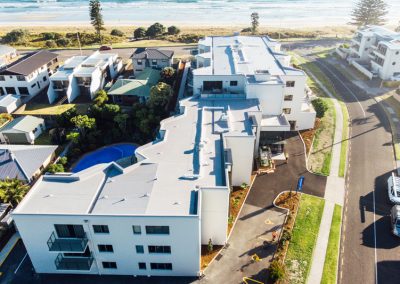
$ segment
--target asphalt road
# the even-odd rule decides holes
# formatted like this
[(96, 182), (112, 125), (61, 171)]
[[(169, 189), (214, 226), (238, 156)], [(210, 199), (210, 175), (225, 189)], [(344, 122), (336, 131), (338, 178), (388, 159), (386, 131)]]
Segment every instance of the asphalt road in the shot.
[(387, 179), (395, 168), (392, 138), (389, 122), (382, 106), (366, 94), (364, 90), (357, 87), (332, 65), (322, 59), (316, 59), (316, 63), (320, 68), (331, 80), (338, 94), (342, 97), (348, 108), (351, 123), (350, 131), (348, 161), (349, 161), (346, 178), (346, 193), (342, 231), (342, 238), (339, 268), (339, 283), (399, 283), (400, 261), (400, 240), (392, 235), (390, 229), (390, 209), (392, 205), (388, 202), (387, 187)]

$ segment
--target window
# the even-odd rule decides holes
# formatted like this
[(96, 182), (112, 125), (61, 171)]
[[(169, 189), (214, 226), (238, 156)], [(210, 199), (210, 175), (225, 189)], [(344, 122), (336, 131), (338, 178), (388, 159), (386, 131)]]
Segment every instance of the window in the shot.
[(116, 262), (102, 262), (102, 265), (104, 269), (117, 269), (117, 265)]
[(34, 134), (39, 130), (36, 128), (32, 131), (33, 133)]
[(25, 81), (25, 77), (21, 75), (18, 75), (16, 76), (18, 81)]
[(93, 225), (94, 234), (95, 233), (100, 233), (107, 234), (109, 233), (109, 229), (107, 225)]
[(290, 114), (291, 112), (291, 108), (284, 108), (283, 111), (284, 114)]
[(238, 81), (230, 81), (230, 86), (238, 86)]
[(398, 51), (397, 50), (395, 54), (398, 55), (399, 55), (400, 52)]
[(393, 62), (392, 64), (393, 66), (396, 65), (396, 62)]
[(154, 270), (172, 270), (172, 264), (170, 263), (150, 263), (151, 269)]
[(148, 249), (149, 253), (171, 253), (171, 247), (169, 246), (148, 246)]
[(83, 238), (85, 235), (85, 233), (82, 225), (75, 225), (59, 224), (55, 224), (54, 226), (58, 237), (61, 238)]
[(141, 226), (139, 225), (134, 225), (132, 226), (133, 228), (133, 233), (136, 234), (141, 234)]
[(142, 65), (142, 60), (137, 60), (137, 65)]
[(47, 81), (47, 77), (45, 75), (43, 78), (44, 83), (45, 82)]
[(138, 265), (140, 270), (146, 270), (146, 263), (142, 262), (139, 262)]
[(284, 101), (292, 101), (293, 99), (293, 95), (285, 95), (284, 97)]
[(29, 95), (29, 92), (27, 87), (18, 87), (18, 92), (19, 90), (20, 95)]
[(157, 60), (152, 60), (152, 65), (157, 65)]
[(295, 87), (295, 81), (287, 81), (286, 83), (286, 87)]
[(35, 88), (36, 87), (36, 83), (32, 85), (31, 84), (31, 88)]
[(6, 87), (5, 89), (7, 94), (16, 94), (16, 89), (13, 87)]
[(114, 246), (110, 245), (99, 244), (98, 246), (99, 252), (113, 252), (113, 247)]
[(4, 75), (0, 75), (0, 81), (5, 81), (5, 76)]
[(144, 247), (141, 245), (136, 245), (136, 253), (141, 254), (145, 253), (144, 252)]
[(169, 226), (146, 226), (146, 234), (169, 234)]

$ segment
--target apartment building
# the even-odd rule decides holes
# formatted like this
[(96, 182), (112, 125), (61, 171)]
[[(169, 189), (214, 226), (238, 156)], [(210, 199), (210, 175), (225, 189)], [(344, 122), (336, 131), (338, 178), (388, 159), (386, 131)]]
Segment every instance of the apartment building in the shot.
[(342, 58), (347, 56), (348, 62), (370, 79), (378, 77), (384, 80), (400, 80), (400, 34), (379, 26), (367, 26), (358, 30), (352, 39), (350, 49), (342, 54)]
[(306, 88), (306, 74), (301, 70), (290, 67), (290, 56), (281, 52), (279, 43), (267, 37), (237, 36), (227, 36), (225, 37), (207, 37), (199, 42), (197, 61), (197, 68), (193, 72), (193, 92), (194, 96), (219, 99), (232, 98), (255, 99), (259, 101), (263, 117), (260, 131), (289, 131), (313, 128), (316, 114), (311, 104)]
[(49, 78), (55, 71), (58, 67), (58, 55), (54, 53), (44, 50), (31, 53), (11, 63), (0, 70), (0, 95), (10, 94), (14, 95), (18, 95), (25, 99), (35, 96), (46, 88), (49, 84)]
[(115, 53), (101, 53), (98, 50), (89, 56), (75, 56), (66, 60), (63, 66), (61, 66), (57, 72), (50, 77), (50, 85), (47, 93), (49, 102), (52, 103), (60, 99), (66, 99), (69, 103), (76, 99), (79, 95), (87, 96), (91, 99), (93, 99), (97, 91), (103, 88), (105, 84), (111, 80), (116, 78), (122, 69), (122, 59)]

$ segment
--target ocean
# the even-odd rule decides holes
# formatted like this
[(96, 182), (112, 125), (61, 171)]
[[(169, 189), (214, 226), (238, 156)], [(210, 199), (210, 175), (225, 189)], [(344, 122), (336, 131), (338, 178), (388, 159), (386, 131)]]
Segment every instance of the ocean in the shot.
[[(102, 3), (104, 19), (106, 24), (123, 25), (134, 25), (152, 23), (158, 21), (166, 24), (215, 26), (234, 25), (248, 25), (251, 12), (255, 11), (259, 13), (261, 24), (281, 27), (342, 25), (349, 22), (351, 9), (356, 1), (352, 0), (258, 0), (254, 1), (238, 0), (103, 0)], [(7, 25), (21, 24), (26, 25), (56, 25), (77, 23), (88, 24), (88, 0), (20, 0), (16, 1), (6, 0), (0, 0), (0, 24)], [(385, 0), (389, 5), (388, 24), (396, 24), (400, 19), (400, 0)]]

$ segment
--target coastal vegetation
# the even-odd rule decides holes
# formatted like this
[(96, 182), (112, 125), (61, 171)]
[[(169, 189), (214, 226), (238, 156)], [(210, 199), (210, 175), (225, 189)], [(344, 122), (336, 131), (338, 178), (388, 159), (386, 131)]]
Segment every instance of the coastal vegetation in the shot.
[(100, 1), (98, 0), (90, 0), (89, 3), (89, 7), (90, 21), (96, 32), (98, 40), (101, 44), (102, 39), (101, 35), (101, 31), (105, 30), (104, 25), (103, 17), (101, 11), (102, 10)]
[(389, 11), (387, 9), (388, 7), (384, 0), (359, 0), (354, 8), (352, 12), (352, 20), (350, 24), (354, 25), (358, 27), (369, 25), (383, 25), (386, 21), (385, 17)]

